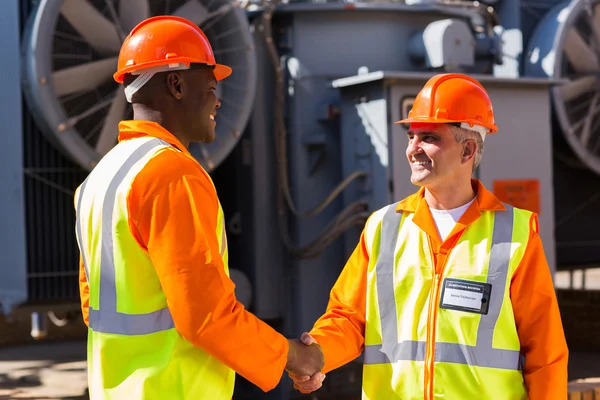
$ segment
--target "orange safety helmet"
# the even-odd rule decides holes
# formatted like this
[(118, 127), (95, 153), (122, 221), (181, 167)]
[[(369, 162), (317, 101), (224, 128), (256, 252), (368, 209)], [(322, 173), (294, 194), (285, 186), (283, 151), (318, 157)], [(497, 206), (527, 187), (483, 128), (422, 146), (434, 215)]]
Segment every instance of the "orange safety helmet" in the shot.
[(492, 103), (485, 89), (478, 81), (471, 77), (463, 74), (438, 74), (429, 79), (415, 99), (412, 109), (409, 113), (407, 118), (396, 122), (397, 124), (408, 123), (460, 123), (463, 128), (479, 131), (483, 136), (487, 133), (495, 133), (498, 129), (495, 123)]
[(116, 82), (123, 83), (124, 74), (129, 73), (137, 74), (147, 71), (155, 72), (190, 68), (191, 63), (207, 64), (213, 66), (216, 80), (221, 80), (230, 75), (232, 71), (230, 67), (216, 63), (213, 51), (207, 37), (197, 25), (184, 18), (173, 16), (155, 16), (147, 19), (138, 24), (127, 37), (122, 45), (118, 60), (118, 70), (113, 76)]

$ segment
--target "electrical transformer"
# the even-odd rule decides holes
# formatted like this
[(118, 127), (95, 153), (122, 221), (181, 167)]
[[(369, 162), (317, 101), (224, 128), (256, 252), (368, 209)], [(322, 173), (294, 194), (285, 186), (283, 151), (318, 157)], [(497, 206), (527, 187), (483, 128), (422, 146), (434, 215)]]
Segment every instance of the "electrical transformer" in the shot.
[[(214, 143), (191, 145), (190, 152), (212, 176), (225, 212), (231, 269), (237, 296), (249, 310), (288, 336), (295, 337), (309, 328), (325, 309), (331, 288), (357, 242), (365, 221), (373, 211), (407, 196), (419, 189), (411, 184), (405, 153), (407, 127), (393, 123), (407, 115), (419, 90), (434, 73), (461, 72), (474, 76), (486, 87), (493, 101), (499, 132), (486, 138), (483, 162), (473, 174), (504, 201), (539, 213), (541, 235), (552, 272), (600, 262), (600, 253), (594, 250), (600, 239), (596, 226), (600, 221), (598, 188), (600, 170), (599, 103), (600, 1), (504, 0), (473, 1), (445, 0), (313, 0), (4, 0), (0, 17), (0, 31), (6, 56), (0, 68), (3, 86), (1, 127), (5, 137), (0, 172), (7, 187), (0, 194), (4, 222), (1, 226), (0, 304), (4, 313), (25, 305), (45, 312), (60, 303), (78, 307), (78, 251), (74, 231), (73, 192), (97, 163), (116, 143), (118, 122), (133, 115), (120, 87), (112, 80), (120, 45), (133, 26), (149, 16), (168, 14), (182, 16), (198, 24), (208, 36), (218, 62), (231, 66), (234, 74), (217, 85), (221, 104)], [(250, 392), (249, 398), (288, 399), (288, 387), (267, 395)]]

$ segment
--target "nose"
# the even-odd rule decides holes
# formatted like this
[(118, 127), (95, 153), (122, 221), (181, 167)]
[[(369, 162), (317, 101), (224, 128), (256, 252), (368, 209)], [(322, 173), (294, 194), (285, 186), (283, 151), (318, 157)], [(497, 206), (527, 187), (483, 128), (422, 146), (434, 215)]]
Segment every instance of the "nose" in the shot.
[(420, 154), (424, 152), (423, 151), (420, 145), (421, 142), (417, 136), (415, 136), (411, 141), (409, 138), (407, 149), (407, 154), (410, 155)]
[(217, 98), (216, 109), (219, 109), (221, 106), (221, 101), (218, 99)]

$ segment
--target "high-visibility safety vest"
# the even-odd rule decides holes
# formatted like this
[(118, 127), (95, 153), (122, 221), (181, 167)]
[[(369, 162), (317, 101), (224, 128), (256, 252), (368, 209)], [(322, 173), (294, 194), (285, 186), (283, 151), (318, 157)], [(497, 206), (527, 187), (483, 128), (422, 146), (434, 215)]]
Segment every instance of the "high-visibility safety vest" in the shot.
[[(178, 150), (165, 141), (150, 136), (122, 141), (106, 155), (77, 190), (75, 201), (77, 215), (76, 232), (89, 285), (88, 380), (91, 400), (109, 399), (122, 400), (230, 400), (233, 395), (235, 372), (201, 349), (195, 347), (177, 332), (157, 275), (147, 252), (139, 246), (130, 230), (128, 222), (127, 193), (135, 177), (157, 152)], [(229, 274), (227, 264), (228, 255), (223, 213), (219, 204), (217, 235), (227, 274)]]
[[(465, 229), (448, 255), (440, 275), (436, 275), (427, 234), (413, 222), (414, 213), (397, 212), (395, 203), (374, 213), (367, 225), (365, 234), (369, 259), (367, 284), (366, 325), (363, 374), (363, 399), (376, 400), (432, 400), (436, 399), (519, 400), (528, 398), (522, 373), (523, 361), (509, 293), (512, 275), (522, 259), (529, 236), (531, 213), (506, 205), (507, 211), (484, 211), (478, 219)], [(465, 298), (488, 304), (487, 314), (440, 307), (443, 289), (449, 290), (446, 283), (455, 279), (471, 288), (492, 287), (490, 293), (471, 296), (468, 292), (462, 292)]]

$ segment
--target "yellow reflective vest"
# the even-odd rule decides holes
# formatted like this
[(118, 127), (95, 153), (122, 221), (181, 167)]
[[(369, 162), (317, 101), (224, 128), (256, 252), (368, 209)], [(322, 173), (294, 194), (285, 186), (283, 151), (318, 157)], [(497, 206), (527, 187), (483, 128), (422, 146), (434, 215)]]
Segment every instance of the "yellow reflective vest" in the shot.
[(425, 399), (472, 400), (523, 400), (528, 398), (522, 373), (523, 359), (514, 319), (509, 289), (512, 276), (523, 256), (529, 236), (531, 213), (506, 205), (506, 211), (484, 211), (478, 219), (466, 228), (448, 255), (441, 273), (436, 275), (427, 234), (412, 221), (414, 213), (397, 212), (394, 204), (373, 213), (365, 230), (367, 247), (370, 255), (367, 280), (366, 323), (362, 398), (372, 400), (421, 400)]
[[(122, 141), (105, 156), (78, 189), (75, 198), (77, 215), (76, 232), (89, 286), (88, 379), (91, 400), (230, 400), (233, 395), (235, 372), (201, 349), (195, 347), (177, 332), (157, 275), (147, 252), (141, 248), (130, 231), (128, 220), (127, 194), (133, 180), (151, 158), (161, 151), (179, 151), (163, 140), (149, 136)], [(227, 243), (222, 209), (219, 205), (217, 235), (227, 274)]]

